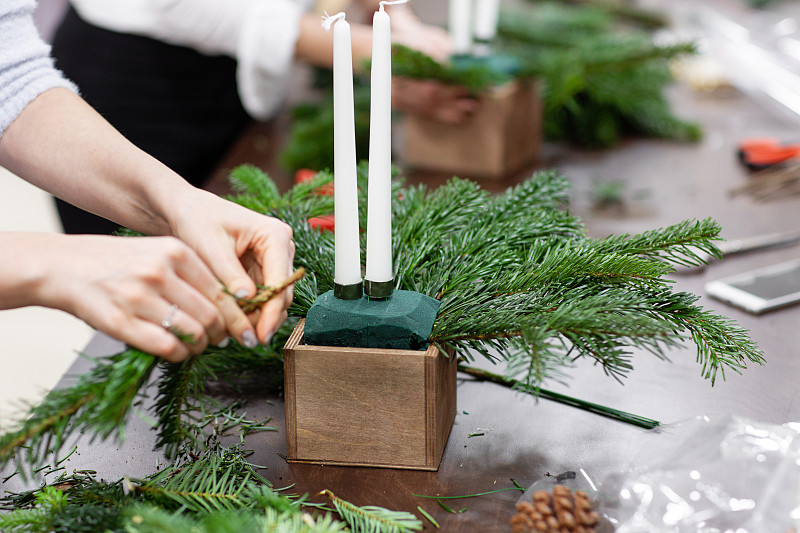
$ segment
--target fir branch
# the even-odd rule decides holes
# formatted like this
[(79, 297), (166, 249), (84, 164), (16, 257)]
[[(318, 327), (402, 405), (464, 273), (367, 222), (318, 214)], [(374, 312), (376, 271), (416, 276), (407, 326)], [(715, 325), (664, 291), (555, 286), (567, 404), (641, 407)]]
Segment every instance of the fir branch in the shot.
[(595, 246), (599, 251), (604, 253), (621, 252), (659, 259), (683, 266), (698, 266), (706, 262), (706, 258), (700, 252), (717, 258), (721, 257), (721, 253), (713, 242), (722, 240), (720, 236), (721, 228), (717, 222), (709, 218), (701, 220), (687, 220), (677, 224), (654, 230), (650, 230), (634, 236), (627, 234), (610, 236), (597, 242)]
[(37, 493), (35, 499), (35, 507), (18, 509), (6, 514), (0, 514), (0, 531), (9, 533), (22, 532), (50, 532), (53, 516), (62, 511), (66, 504), (66, 498), (62, 492), (52, 487), (46, 487)]
[(305, 218), (328, 214), (333, 211), (333, 197), (319, 193), (319, 189), (334, 182), (332, 172), (324, 171), (318, 172), (311, 180), (293, 185), (283, 196), (279, 195), (275, 184), (265, 172), (253, 166), (245, 166), (242, 172), (237, 172), (232, 185), (237, 194), (228, 197), (229, 200), (261, 213), (272, 215), (289, 210), (295, 213), (299, 213)]
[(167, 512), (155, 506), (138, 506), (127, 511), (125, 533), (184, 533), (188, 531), (195, 533), (220, 533), (241, 532), (264, 533), (338, 533), (346, 531), (344, 524), (335, 521), (329, 516), (314, 517), (308, 513), (290, 512), (282, 512), (271, 509), (260, 511), (227, 511), (195, 517)]
[(40, 404), (31, 410), (27, 419), (19, 428), (0, 437), (0, 465), (8, 464), (15, 452), (18, 464), (35, 464), (43, 461), (47, 453), (58, 454), (69, 437), (80, 432), (90, 433), (92, 439), (105, 439), (113, 436), (123, 438), (125, 421), (140, 389), (148, 380), (156, 364), (155, 356), (130, 348), (112, 357), (98, 360), (98, 364), (88, 373), (80, 377), (75, 385), (69, 388), (51, 391)]
[(164, 448), (167, 457), (174, 457), (178, 448), (190, 436), (190, 432), (185, 429), (186, 424), (184, 417), (191, 408), (187, 401), (188, 397), (197, 395), (203, 390), (205, 383), (201, 380), (192, 375), (192, 369), (198, 359), (195, 355), (180, 363), (161, 362), (162, 375), (158, 384), (156, 400), (153, 408), (158, 416), (158, 434), (156, 442), (156, 448)]
[(162, 501), (167, 500), (177, 505), (178, 512), (189, 511), (196, 513), (206, 513), (250, 507), (254, 504), (244, 495), (251, 487), (251, 472), (247, 471), (242, 472), (241, 465), (227, 461), (225, 457), (209, 454), (204, 458), (179, 465), (172, 465), (157, 474), (147, 482), (140, 485), (132, 485), (131, 489), (147, 498)]
[(657, 29), (665, 27), (668, 23), (668, 19), (664, 13), (636, 7), (625, 1), (611, 0), (560, 0), (565, 3), (586, 7), (603, 12), (622, 22), (627, 22), (648, 29)]
[(639, 32), (620, 30), (610, 12), (592, 7), (566, 6), (545, 2), (529, 9), (502, 12), (499, 24), (500, 48), (522, 59), (524, 63), (520, 76), (533, 76), (544, 79), (545, 133), (548, 138), (569, 141), (584, 146), (612, 146), (629, 134), (695, 141), (702, 135), (699, 127), (675, 117), (663, 92), (671, 80), (666, 60), (695, 52), (694, 43), (681, 43), (669, 46), (654, 46), (648, 35)]
[(241, 165), (232, 170), (229, 177), (229, 182), (233, 190), (237, 195), (237, 202), (252, 210), (264, 213), (271, 212), (280, 202), (281, 196), (275, 183), (260, 169), (252, 165)]
[(499, 74), (486, 66), (474, 64), (463, 66), (439, 63), (424, 53), (403, 45), (392, 44), (392, 75), (417, 79), (434, 80), (444, 84), (461, 86), (474, 96), (483, 93), (492, 86), (509, 80), (507, 76)]
[(380, 507), (370, 506), (358, 507), (337, 497), (330, 490), (324, 490), (319, 494), (327, 496), (334, 506), (339, 514), (348, 524), (352, 533), (403, 533), (422, 530), (422, 522), (411, 513), (399, 511), (391, 511)]

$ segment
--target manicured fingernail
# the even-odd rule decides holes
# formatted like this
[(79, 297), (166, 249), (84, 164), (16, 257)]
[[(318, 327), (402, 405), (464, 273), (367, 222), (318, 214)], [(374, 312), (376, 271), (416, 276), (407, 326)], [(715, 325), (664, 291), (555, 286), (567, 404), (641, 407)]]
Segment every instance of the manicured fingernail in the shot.
[(230, 337), (225, 337), (221, 342), (217, 344), (217, 347), (221, 348), (225, 348), (229, 345), (230, 341)]
[(235, 292), (235, 296), (238, 298), (243, 298), (248, 297), (249, 293), (246, 289), (242, 288), (244, 289), (240, 289)]
[(271, 341), (274, 335), (274, 332), (269, 332), (265, 335), (263, 344), (266, 345), (268, 345)]
[(243, 333), (242, 337), (243, 345), (248, 348), (254, 348), (258, 345), (258, 341), (255, 334), (252, 330), (248, 330)]

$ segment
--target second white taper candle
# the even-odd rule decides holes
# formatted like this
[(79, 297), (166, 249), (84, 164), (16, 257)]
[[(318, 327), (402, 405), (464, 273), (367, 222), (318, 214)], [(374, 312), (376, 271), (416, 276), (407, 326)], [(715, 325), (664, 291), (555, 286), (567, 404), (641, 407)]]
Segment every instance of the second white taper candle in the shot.
[(367, 227), (366, 271), (365, 280), (373, 282), (384, 282), (391, 281), (393, 277), (392, 258), (391, 157), (391, 35), (389, 17), (381, 4), (379, 11), (375, 12), (373, 20), (371, 76), (369, 167)]

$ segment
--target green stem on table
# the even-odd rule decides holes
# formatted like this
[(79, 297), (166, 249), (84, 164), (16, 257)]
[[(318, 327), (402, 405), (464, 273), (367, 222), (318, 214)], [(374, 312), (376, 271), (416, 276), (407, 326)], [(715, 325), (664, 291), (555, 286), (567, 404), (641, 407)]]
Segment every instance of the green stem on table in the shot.
[(608, 407), (581, 400), (541, 388), (529, 389), (519, 387), (520, 383), (516, 380), (507, 378), (495, 373), (461, 364), (458, 364), (458, 370), (479, 380), (487, 381), (516, 389), (535, 396), (578, 408), (592, 413), (647, 429), (652, 429), (660, 425), (659, 421), (643, 417)]

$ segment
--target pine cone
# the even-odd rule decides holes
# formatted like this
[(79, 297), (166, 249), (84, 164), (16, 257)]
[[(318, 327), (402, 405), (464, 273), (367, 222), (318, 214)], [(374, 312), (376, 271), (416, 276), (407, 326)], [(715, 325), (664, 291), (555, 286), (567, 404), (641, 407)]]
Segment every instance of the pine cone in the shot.
[(568, 487), (558, 485), (553, 488), (552, 495), (546, 490), (540, 490), (533, 493), (532, 502), (522, 501), (517, 506), (517, 512), (510, 520), (512, 533), (596, 533), (595, 527), (600, 521), (600, 515), (591, 509), (591, 502), (585, 492), (581, 491), (572, 492)]

